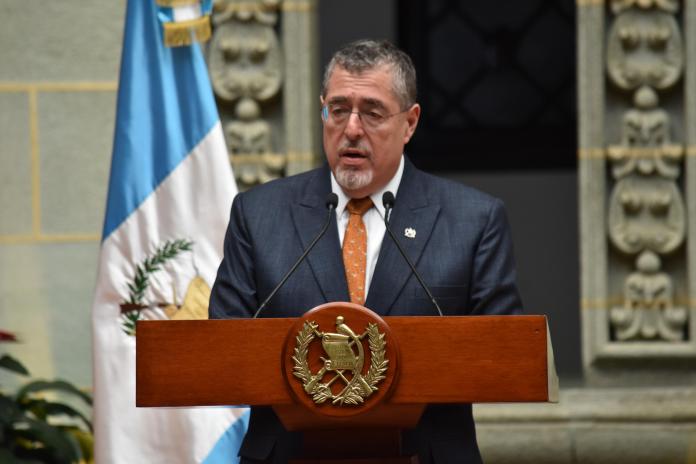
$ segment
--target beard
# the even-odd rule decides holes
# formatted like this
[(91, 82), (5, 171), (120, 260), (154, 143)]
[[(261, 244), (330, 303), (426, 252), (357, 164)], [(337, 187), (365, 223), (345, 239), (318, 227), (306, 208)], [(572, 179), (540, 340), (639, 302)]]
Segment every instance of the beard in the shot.
[(338, 184), (345, 190), (356, 190), (361, 189), (369, 185), (373, 179), (373, 171), (371, 168), (366, 170), (353, 169), (353, 168), (341, 166), (340, 165), (336, 167), (335, 177)]

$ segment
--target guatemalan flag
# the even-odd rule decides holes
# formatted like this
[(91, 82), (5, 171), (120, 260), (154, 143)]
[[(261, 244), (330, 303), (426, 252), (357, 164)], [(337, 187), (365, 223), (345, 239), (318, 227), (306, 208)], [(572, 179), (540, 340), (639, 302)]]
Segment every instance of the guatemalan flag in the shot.
[[(100, 464), (207, 463), (236, 463), (238, 448), (247, 425), (248, 413), (242, 408), (182, 408), (160, 409), (135, 407), (135, 320), (140, 319), (180, 319), (207, 318), (207, 301), (221, 254), (229, 208), (236, 191), (201, 47), (186, 38), (206, 37), (203, 17), (210, 6), (210, 1), (128, 0), (118, 99), (116, 128), (96, 292), (93, 310), (95, 461)], [(165, 47), (165, 38), (170, 45), (185, 45), (174, 48)], [(182, 340), (182, 350), (186, 350), (186, 340)]]

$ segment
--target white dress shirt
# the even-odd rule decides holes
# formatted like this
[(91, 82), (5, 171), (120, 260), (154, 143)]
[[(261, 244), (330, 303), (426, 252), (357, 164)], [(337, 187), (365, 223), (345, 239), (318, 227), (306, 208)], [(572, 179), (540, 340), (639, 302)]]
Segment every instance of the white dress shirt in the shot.
[[(386, 191), (390, 191), (396, 196), (403, 172), (404, 166), (404, 159), (402, 155), (398, 169), (392, 179), (380, 190), (370, 196), (374, 206), (363, 215), (363, 221), (366, 227), (367, 239), (367, 256), (365, 278), (365, 300), (367, 298), (373, 274), (375, 269), (383, 238), (386, 231), (384, 223), (384, 207), (382, 203), (382, 196)], [(337, 222), (340, 242), (342, 246), (350, 215), (346, 209), (347, 204), (350, 199), (343, 191), (335, 179), (333, 172), (331, 178), (332, 190), (338, 197), (338, 204), (335, 211), (337, 216)]]

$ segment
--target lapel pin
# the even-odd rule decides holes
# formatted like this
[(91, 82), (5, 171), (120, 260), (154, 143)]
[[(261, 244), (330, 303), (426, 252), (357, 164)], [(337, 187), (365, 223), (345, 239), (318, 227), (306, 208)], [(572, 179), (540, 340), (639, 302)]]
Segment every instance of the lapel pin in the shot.
[(405, 237), (412, 239), (416, 237), (416, 230), (410, 227), (409, 227), (405, 229), (404, 233)]

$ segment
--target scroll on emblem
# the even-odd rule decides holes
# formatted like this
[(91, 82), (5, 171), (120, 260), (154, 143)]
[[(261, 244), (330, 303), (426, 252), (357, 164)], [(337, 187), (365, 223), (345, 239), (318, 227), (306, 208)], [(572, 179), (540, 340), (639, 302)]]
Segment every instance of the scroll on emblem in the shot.
[[(358, 335), (347, 325), (343, 316), (338, 315), (335, 322), (336, 333), (322, 332), (315, 321), (305, 321), (297, 336), (292, 359), (294, 363), (293, 375), (302, 381), (304, 390), (317, 405), (329, 401), (335, 406), (360, 405), (374, 392), (378, 390), (378, 385), (385, 377), (389, 362), (386, 358), (386, 344), (385, 335), (379, 332), (378, 325), (372, 322), (367, 324), (366, 331)], [(318, 337), (325, 355), (319, 358), (323, 365), (315, 374), (309, 367), (308, 356), (310, 346)], [(365, 365), (365, 348), (362, 341), (367, 338), (370, 355), (370, 359), (368, 371), (363, 374)]]

